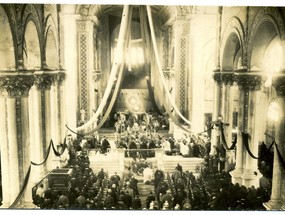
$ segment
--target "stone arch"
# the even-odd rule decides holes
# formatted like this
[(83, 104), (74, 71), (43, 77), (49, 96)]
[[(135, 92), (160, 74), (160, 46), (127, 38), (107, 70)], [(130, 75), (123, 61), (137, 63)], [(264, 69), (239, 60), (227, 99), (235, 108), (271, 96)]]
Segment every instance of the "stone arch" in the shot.
[[(261, 69), (262, 65), (263, 55), (266, 49), (272, 40), (277, 37), (279, 40), (282, 47), (282, 52), (284, 56), (284, 50), (285, 30), (283, 17), (280, 13), (277, 8), (266, 7), (261, 9), (256, 16), (252, 24), (249, 37), (248, 48), (248, 64), (249, 68), (256, 68)], [(283, 60), (282, 67), (284, 67), (285, 63)]]
[(0, 60), (1, 58), (0, 70), (15, 70), (16, 66), (16, 62), (15, 47), (12, 30), (12, 25), (11, 27), (10, 22), (7, 22), (9, 16), (6, 12), (5, 8), (0, 5), (0, 24), (1, 28), (0, 41)]
[(245, 66), (245, 62), (243, 61), (243, 57), (244, 53), (243, 49), (245, 42), (244, 35), (244, 29), (242, 24), (238, 17), (232, 17), (226, 27), (222, 37), (221, 47), (220, 50), (221, 50), (220, 55), (221, 56), (220, 63), (222, 69), (225, 70), (231, 70), (238, 69), (235, 66), (239, 57), (242, 59), (241, 66)]
[[(38, 11), (35, 6), (31, 4), (27, 4), (24, 8), (22, 12), (23, 33), (23, 40), (22, 38), (23, 44), (22, 42), (23, 50), (23, 55), (27, 54), (25, 45), (27, 45), (25, 40), (27, 35), (27, 30), (31, 22), (34, 26), (36, 31), (34, 31), (34, 38), (29, 37), (32, 41), (36, 42), (37, 40), (39, 47), (39, 57), (40, 63), (36, 62), (36, 67), (40, 69), (41, 68), (43, 67), (43, 52), (44, 48), (43, 29), (43, 24), (41, 23), (42, 17), (40, 16)], [(27, 66), (24, 61), (25, 68)], [(37, 36), (35, 39), (35, 35)]]
[(44, 49), (45, 61), (44, 63), (47, 68), (52, 69), (58, 69), (59, 67), (59, 63), (58, 44), (58, 36), (56, 27), (54, 20), (50, 14), (47, 18), (46, 24), (45, 35), (45, 45)]
[(24, 59), (24, 65), (26, 69), (40, 69), (41, 67), (41, 52), (40, 43), (38, 37), (38, 33), (36, 29), (35, 23), (33, 21), (29, 21), (26, 25), (24, 33), (23, 45)]

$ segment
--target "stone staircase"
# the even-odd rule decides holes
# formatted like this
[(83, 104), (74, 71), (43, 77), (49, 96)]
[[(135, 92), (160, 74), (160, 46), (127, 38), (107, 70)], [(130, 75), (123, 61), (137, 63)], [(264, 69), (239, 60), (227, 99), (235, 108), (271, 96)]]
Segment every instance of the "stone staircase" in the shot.
[(114, 175), (115, 172), (120, 173), (119, 160), (118, 156), (114, 156), (111, 154), (104, 155), (104, 154), (97, 153), (94, 151), (93, 151), (89, 153), (90, 166), (95, 174), (96, 174), (103, 168), (105, 172), (107, 172), (109, 176)]
[(195, 173), (196, 171), (196, 167), (199, 166), (200, 166), (204, 159), (200, 158), (185, 158), (181, 156), (170, 156), (164, 155), (163, 157), (163, 161), (164, 171), (165, 173), (169, 172), (171, 174), (173, 173), (178, 163), (182, 166), (183, 170), (183, 171), (187, 171)]

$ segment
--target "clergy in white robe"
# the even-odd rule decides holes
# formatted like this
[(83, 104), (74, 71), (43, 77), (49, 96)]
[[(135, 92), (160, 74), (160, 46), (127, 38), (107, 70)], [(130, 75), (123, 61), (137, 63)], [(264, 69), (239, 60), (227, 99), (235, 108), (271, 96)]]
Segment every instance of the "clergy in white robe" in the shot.
[(150, 182), (151, 181), (153, 176), (153, 172), (151, 168), (150, 167), (146, 167), (143, 172), (143, 181), (144, 183), (148, 181)]

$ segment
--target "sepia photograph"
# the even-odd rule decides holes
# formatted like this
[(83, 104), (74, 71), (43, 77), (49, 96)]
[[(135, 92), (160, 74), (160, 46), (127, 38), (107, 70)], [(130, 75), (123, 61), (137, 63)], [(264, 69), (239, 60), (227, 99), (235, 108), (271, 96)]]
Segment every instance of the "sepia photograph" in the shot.
[(223, 2), (205, 3), (201, 1), (165, 2), (137, 1), (111, 3), (107, 1), (56, 1), (4, 2), (0, 1), (0, 205), (0, 211), (31, 210), (36, 211), (59, 210), (104, 212), (131, 211), (159, 212), (212, 211), (285, 211), (285, 4), (259, 5), (233, 5)]

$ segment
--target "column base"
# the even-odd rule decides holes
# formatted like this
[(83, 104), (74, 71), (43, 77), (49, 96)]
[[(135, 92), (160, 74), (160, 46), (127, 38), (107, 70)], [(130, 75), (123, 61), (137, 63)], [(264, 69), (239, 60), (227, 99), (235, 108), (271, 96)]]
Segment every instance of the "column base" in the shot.
[[(241, 177), (242, 179), (242, 185), (246, 186), (247, 187), (255, 186), (253, 187), (257, 188), (259, 187), (259, 180), (262, 176), (262, 175), (257, 169), (256, 171), (251, 170), (248, 170), (244, 171)], [(257, 174), (254, 174), (255, 171)]]
[[(269, 200), (268, 202), (264, 203), (263, 202), (263, 206), (267, 209), (265, 210), (280, 210), (281, 208), (281, 201), (279, 200)], [(282, 206), (283, 208), (284, 211), (284, 206)]]
[(2, 209), (7, 208), (5, 209), (9, 208), (10, 204), (7, 202), (2, 202), (2, 206), (1, 204), (0, 208), (4, 208)]
[(242, 169), (236, 169), (230, 172), (231, 177), (232, 175), (231, 181), (233, 184), (237, 184), (242, 185), (242, 179), (241, 175), (242, 177), (242, 171), (243, 173)]
[(285, 204), (282, 205), (280, 210), (285, 210)]
[(21, 202), (18, 206), (17, 204), (16, 208), (23, 209), (37, 209), (38, 207), (30, 201), (25, 201)]

